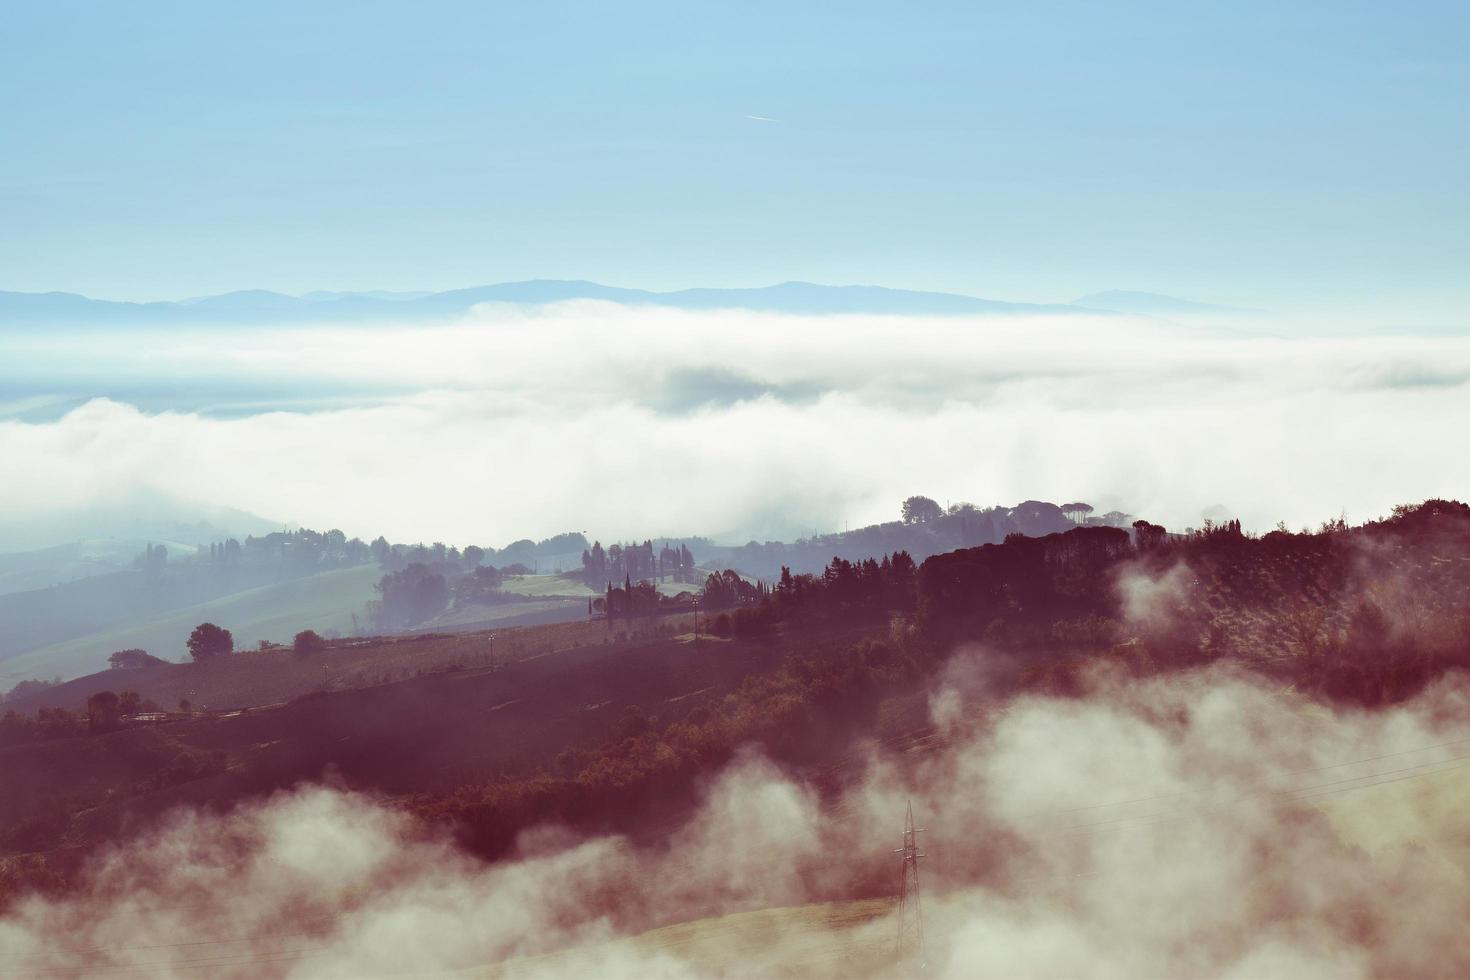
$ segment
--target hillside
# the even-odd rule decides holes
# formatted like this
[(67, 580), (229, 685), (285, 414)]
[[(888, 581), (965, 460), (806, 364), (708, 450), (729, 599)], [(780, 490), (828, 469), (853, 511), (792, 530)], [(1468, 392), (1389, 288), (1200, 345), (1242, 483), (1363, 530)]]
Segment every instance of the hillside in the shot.
[(696, 559), (705, 567), (732, 568), (748, 575), (769, 580), (777, 578), (784, 567), (797, 574), (821, 572), (834, 557), (855, 562), (904, 550), (917, 561), (955, 550), (999, 543), (1012, 533), (1033, 537), (1063, 532), (1082, 524), (1121, 527), (1130, 525), (1134, 517), (1117, 511), (1094, 515), (1092, 506), (1083, 504), (1084, 510), (1065, 511), (1059, 504), (1030, 499), (1013, 505), (978, 506), (967, 502), (956, 502), (922, 520), (897, 520), (798, 539), (792, 542), (772, 541), (726, 546), (701, 538), (690, 539), (689, 546)]
[[(335, 530), (321, 533), (306, 528), (263, 535), (175, 548), (153, 541), (133, 556), (124, 570), (61, 582), (45, 588), (0, 595), (0, 672), (10, 675), (6, 662), (26, 653), (79, 639), (89, 649), (88, 637), (136, 628), (148, 629), (154, 621), (188, 613), (189, 608), (268, 587), (303, 581), (322, 573), (370, 567), (374, 556), (366, 543)], [(300, 586), (308, 595), (297, 611), (310, 611), (343, 580), (339, 577), (324, 580), (316, 586)], [(253, 620), (262, 617), (261, 595), (290, 600), (290, 589), (246, 598), (244, 610)], [(40, 676), (48, 676), (63, 669), (39, 667)], [(340, 611), (343, 616), (363, 610), (358, 606)], [(172, 632), (160, 633), (166, 641)]]
[[(154, 813), (185, 799), (233, 800), (319, 775), (328, 766), (349, 783), (395, 794), (442, 792), (462, 783), (531, 767), (580, 741), (605, 739), (634, 712), (641, 718), (683, 717), (726, 696), (765, 661), (759, 648), (708, 641), (696, 644), (686, 632), (688, 621), (676, 618), (645, 623), (637, 633), (589, 622), (485, 634), (344, 642), (306, 659), (285, 651), (242, 654), (201, 663), (102, 673), (43, 693), (22, 703), (24, 710), (72, 704), (103, 687), (127, 688), (170, 708), (187, 695), (193, 714), (175, 714), (170, 722), (75, 739), (50, 739), (0, 748), (0, 826), (44, 817), (49, 798), (29, 792), (40, 772), (83, 808), (49, 831), (70, 844), (84, 844), (131, 814)], [(247, 704), (260, 706), (245, 712), (217, 710)]]
[[(272, 705), (324, 691), (345, 691), (411, 679), (430, 673), (490, 666), (606, 642), (627, 630), (610, 631), (605, 621), (587, 621), (585, 611), (576, 621), (545, 625), (509, 626), (489, 631), (465, 631), (328, 640), (320, 653), (300, 657), (287, 646), (262, 650), (246, 648), (228, 656), (139, 668), (101, 670), (10, 702), (5, 708), (27, 713), (51, 707), (82, 711), (89, 695), (106, 690), (130, 690), (172, 712), (181, 698), (188, 698), (196, 710), (230, 711)], [(683, 619), (671, 618), (669, 624), (683, 624)]]
[[(38, 576), (34, 588), (66, 580), (76, 568), (52, 577), (38, 578), (69, 552), (84, 561), (98, 554), (115, 557), (122, 568), (131, 567), (132, 559), (150, 543), (165, 543), (175, 555), (191, 552), (214, 541), (268, 534), (281, 529), (281, 524), (234, 508), (198, 503), (159, 490), (136, 488), (56, 513), (36, 515), (0, 511), (0, 568), (25, 568), (32, 565)], [(51, 416), (25, 413), (11, 417), (28, 421)], [(87, 399), (66, 399), (56, 404), (76, 405)]]
[[(60, 583), (130, 569), (135, 556), (152, 542), (140, 540), (92, 539), (29, 551), (0, 554), (0, 595), (38, 590)], [(172, 548), (183, 546), (165, 539), (161, 542)]]
[(262, 641), (288, 643), (299, 630), (312, 629), (323, 634), (352, 633), (366, 625), (361, 618), (367, 603), (375, 597), (374, 587), (381, 574), (376, 566), (367, 565), (333, 570), (251, 589), (27, 651), (0, 662), (0, 689), (27, 678), (54, 676), (73, 677), (105, 667), (108, 655), (117, 650), (140, 648), (164, 659), (182, 660), (188, 656), (185, 643), (192, 629), (204, 621), (225, 624), (232, 632), (237, 648), (250, 648)]
[[(582, 564), (591, 545), (581, 533), (565, 533), (538, 542), (523, 538), (498, 549), (467, 546), (463, 555), (444, 545), (382, 545), (375, 552), (360, 540), (302, 529), (201, 545), (159, 541), (80, 544), (0, 558), (0, 620), (9, 625), (0, 635), (0, 693), (23, 680), (60, 676), (68, 679), (98, 668), (112, 651), (138, 647), (169, 660), (183, 657), (183, 641), (198, 622), (213, 621), (232, 630), (237, 647), (289, 640), (300, 628), (339, 634), (486, 629), (578, 620), (586, 611), (576, 600), (600, 599), (609, 580), (623, 578), (623, 572), (595, 573)], [(701, 538), (688, 539), (696, 566), (686, 575), (660, 575), (654, 585), (666, 597), (696, 589), (709, 572), (731, 567), (751, 579), (775, 580), (785, 567), (798, 574), (819, 572), (835, 557), (856, 562), (903, 550), (919, 560), (954, 549), (1001, 541), (1009, 534), (1041, 535), (1067, 530), (1086, 514), (1038, 500), (983, 509), (963, 502), (921, 520), (889, 522), (795, 541), (722, 546)], [(419, 565), (409, 575), (443, 576), (446, 588), (439, 600), (424, 604), (405, 598), (414, 586), (395, 590), (386, 610), (369, 611), (368, 604), (384, 597), (375, 587), (378, 578)], [(476, 580), (472, 572), (495, 566), (528, 572)], [(1117, 512), (1085, 519), (1090, 524), (1123, 524), (1128, 516)], [(7, 580), (13, 585), (47, 583), (46, 587), (4, 593)], [(162, 556), (156, 564), (141, 567), (144, 555)], [(207, 534), (211, 525), (201, 525), (190, 533)]]
[[(961, 728), (935, 722), (933, 695), (956, 650), (983, 650), (983, 695), (969, 706), (969, 724), (986, 725), (989, 711), (1020, 694), (1079, 699), (1100, 669), (1137, 683), (1213, 665), (1265, 679), (1270, 692), (1290, 692), (1298, 715), (1405, 703), (1443, 675), (1470, 665), (1470, 507), (1432, 500), (1357, 529), (1331, 523), (1315, 534), (1242, 535), (1234, 524), (1179, 538), (1142, 523), (1135, 533), (1095, 526), (934, 556), (917, 568), (903, 556), (857, 563), (835, 560), (821, 576), (792, 576), (728, 611), (703, 614), (697, 642), (691, 615), (636, 616), (458, 635), (340, 640), (318, 653), (250, 652), (201, 663), (104, 672), (31, 696), (0, 724), (1, 889), (75, 873), (82, 855), (182, 803), (223, 807), (329, 774), (335, 785), (371, 793), (432, 826), (451, 829), (463, 848), (485, 860), (505, 858), (524, 829), (550, 821), (581, 833), (618, 832), (649, 845), (667, 836), (698, 804), (708, 779), (754, 747), (831, 807), (870, 770), (874, 746), (912, 759), (944, 759)], [(74, 710), (93, 692), (130, 689), (170, 710), (187, 697), (191, 708), (155, 726), (133, 724), (90, 733)], [(861, 862), (822, 895), (856, 899), (887, 893), (882, 869)], [(1372, 818), (1348, 807), (1336, 812), (1344, 835), (1373, 833)], [(1326, 768), (1369, 754), (1338, 746)], [(1463, 792), (1463, 781), (1445, 778), (1445, 793)]]

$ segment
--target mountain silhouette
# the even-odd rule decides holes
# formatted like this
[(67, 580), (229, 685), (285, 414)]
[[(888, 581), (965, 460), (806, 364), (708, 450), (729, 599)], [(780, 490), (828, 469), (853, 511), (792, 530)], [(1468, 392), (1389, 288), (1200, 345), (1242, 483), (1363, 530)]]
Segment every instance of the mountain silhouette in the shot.
[(950, 293), (916, 291), (865, 285), (833, 286), (793, 281), (759, 288), (696, 288), (665, 292), (609, 286), (582, 280), (530, 280), (472, 287), (426, 294), (375, 292), (312, 292), (299, 297), (265, 290), (244, 290), (174, 302), (133, 303), (93, 299), (73, 293), (0, 292), (0, 326), (15, 325), (206, 324), (261, 324), (432, 320), (460, 316), (481, 303), (536, 305), (578, 300), (606, 301), (631, 306), (653, 306), (695, 310), (739, 309), (798, 314), (958, 315), (1057, 314), (1073, 316), (1095, 312), (1076, 305), (1012, 303)]

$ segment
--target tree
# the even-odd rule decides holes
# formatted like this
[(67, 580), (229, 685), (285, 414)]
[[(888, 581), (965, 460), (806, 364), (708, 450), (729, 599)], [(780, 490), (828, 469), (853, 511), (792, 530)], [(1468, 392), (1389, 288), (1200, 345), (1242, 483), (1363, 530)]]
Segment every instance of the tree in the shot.
[(1083, 524), (1094, 509), (1091, 505), (1084, 502), (1074, 502), (1061, 505), (1061, 510), (1067, 518), (1079, 524)]
[(161, 659), (148, 654), (145, 650), (133, 648), (115, 652), (109, 656), (108, 661), (110, 667), (114, 669), (138, 669), (167, 663)]
[[(379, 619), (381, 628), (398, 629), (431, 618), (444, 610), (450, 600), (450, 591), (444, 574), (421, 562), (413, 562), (402, 569), (384, 576), (376, 586), (382, 597)], [(474, 574), (478, 577), (485, 570), (481, 569)]]
[(939, 504), (931, 498), (916, 495), (908, 498), (902, 503), (902, 518), (905, 523), (910, 524), (923, 523), (934, 520), (942, 516), (943, 511)]
[(609, 578), (608, 569), (608, 556), (599, 542), (594, 542), (590, 550), (584, 551), (583, 565), (584, 569), (584, 580), (589, 588), (599, 588)]
[(1163, 526), (1154, 524), (1142, 519), (1133, 522), (1135, 544), (1139, 551), (1147, 551), (1164, 545), (1168, 538), (1168, 533)]
[(293, 639), (293, 650), (297, 656), (304, 656), (322, 651), (326, 645), (325, 640), (313, 630), (308, 629), (298, 632)]
[(191, 657), (197, 662), (219, 655), (224, 655), (233, 652), (233, 638), (231, 632), (212, 623), (205, 622), (199, 625), (192, 632), (186, 644)]
[(90, 696), (87, 701), (88, 727), (90, 731), (107, 731), (119, 726), (119, 698), (113, 691), (101, 691)]
[(52, 680), (38, 679), (21, 681), (0, 697), (0, 702), (9, 701), (16, 701), (52, 687), (59, 686), (62, 682), (58, 675)]

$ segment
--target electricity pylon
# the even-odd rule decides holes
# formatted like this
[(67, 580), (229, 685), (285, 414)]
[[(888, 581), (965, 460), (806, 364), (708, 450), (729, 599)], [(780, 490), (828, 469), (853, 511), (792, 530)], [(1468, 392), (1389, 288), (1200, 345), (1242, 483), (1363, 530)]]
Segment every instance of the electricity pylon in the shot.
[(898, 913), (898, 953), (900, 960), (913, 959), (921, 970), (925, 964), (925, 947), (918, 870), (918, 861), (925, 856), (918, 848), (916, 835), (924, 831), (914, 826), (912, 802), (908, 802), (902, 847), (894, 852), (901, 854), (901, 876)]

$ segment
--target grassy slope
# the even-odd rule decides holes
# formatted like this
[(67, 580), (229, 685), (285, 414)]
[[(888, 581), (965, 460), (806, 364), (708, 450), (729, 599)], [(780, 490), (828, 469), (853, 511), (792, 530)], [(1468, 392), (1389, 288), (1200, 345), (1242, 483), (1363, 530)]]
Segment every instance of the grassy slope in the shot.
[(521, 601), (483, 605), (474, 604), (452, 609), (414, 628), (414, 632), (473, 629), (489, 629), (504, 626), (518, 626), (536, 623), (566, 622), (586, 619), (586, 600), (581, 598), (548, 597)]
[[(603, 597), (603, 591), (588, 588), (577, 573), (512, 576), (505, 580), (501, 591), (512, 595), (526, 597), (524, 601), (455, 607), (415, 628), (416, 632), (445, 629), (492, 628), (503, 622), (518, 625), (528, 625), (534, 622), (570, 621), (580, 618), (587, 599)], [(698, 589), (694, 585), (666, 581), (656, 584), (660, 593), (670, 596)]]
[(579, 578), (569, 575), (531, 575), (508, 577), (502, 586), (504, 592), (536, 597), (565, 596), (584, 598), (603, 594), (589, 589)]
[(374, 565), (328, 571), (311, 577), (259, 587), (162, 615), (151, 620), (104, 631), (30, 651), (0, 664), (0, 689), (24, 679), (60, 675), (67, 679), (107, 668), (106, 657), (115, 650), (137, 647), (166, 659), (184, 659), (187, 636), (201, 622), (212, 621), (232, 631), (237, 648), (253, 646), (261, 639), (287, 643), (296, 632), (304, 629), (350, 631), (352, 612), (361, 616), (364, 604), (377, 596), (373, 588), (382, 571)]
[[(24, 714), (44, 706), (82, 710), (89, 695), (102, 690), (132, 690), (170, 710), (184, 697), (196, 706), (223, 709), (268, 705), (326, 688), (337, 691), (403, 680), (454, 666), (479, 667), (494, 662), (504, 663), (628, 639), (626, 630), (609, 631), (603, 621), (577, 621), (552, 625), (498, 628), (491, 632), (471, 632), (440, 636), (380, 637), (333, 642), (325, 652), (298, 658), (288, 649), (264, 651), (246, 650), (200, 663), (169, 664), (138, 670), (104, 670), (43, 691), (14, 704)], [(635, 642), (689, 630), (689, 618), (671, 617), (642, 624), (643, 632), (630, 638)]]
[[(535, 597), (550, 596), (565, 596), (583, 598), (600, 597), (605, 593), (600, 589), (591, 589), (585, 585), (579, 574), (568, 573), (560, 575), (519, 576), (508, 578), (502, 587), (505, 592)], [(693, 584), (662, 580), (655, 584), (661, 594), (673, 596), (683, 592), (697, 592), (702, 585), (704, 576), (707, 572), (701, 571), (699, 584)], [(614, 584), (621, 586), (620, 582)]]
[[(574, 743), (606, 740), (631, 704), (648, 716), (680, 717), (724, 697), (762, 664), (759, 649), (732, 650), (729, 644), (689, 646), (670, 636), (686, 624), (669, 623), (631, 640), (608, 635), (602, 625), (578, 623), (495, 632), (493, 648), (486, 634), (348, 641), (304, 658), (285, 651), (250, 652), (199, 663), (105, 672), (42, 694), (74, 705), (90, 689), (134, 689), (168, 707), (187, 695), (195, 706), (278, 705), (219, 717), (194, 716), (159, 725), (0, 747), (0, 834), (20, 820), (49, 813), (74, 844), (93, 844), (181, 803), (225, 803), (334, 773), (348, 784), (397, 793), (439, 792), (541, 764)], [(205, 760), (218, 750), (225, 771), (209, 777), (165, 772), (178, 759)], [(302, 691), (312, 696), (279, 705)]]
[(195, 546), (163, 539), (127, 539), (95, 538), (35, 550), (0, 554), (0, 595), (43, 589), (58, 584), (131, 569), (135, 558), (150, 544), (165, 546), (175, 561), (192, 556), (196, 550)]

